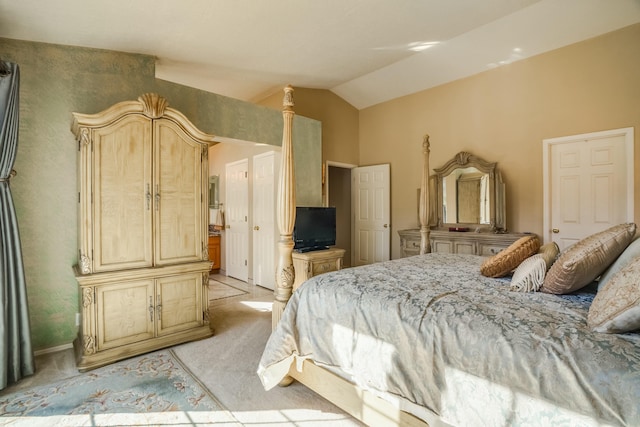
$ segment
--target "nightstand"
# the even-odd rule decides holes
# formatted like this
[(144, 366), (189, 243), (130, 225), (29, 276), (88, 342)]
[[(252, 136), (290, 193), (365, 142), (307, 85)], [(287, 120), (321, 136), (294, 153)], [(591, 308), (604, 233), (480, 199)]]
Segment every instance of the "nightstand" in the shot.
[(295, 273), (295, 278), (293, 286), (293, 292), (305, 281), (312, 277), (328, 272), (340, 270), (342, 266), (345, 249), (331, 248), (325, 250), (313, 251), (301, 253), (293, 252), (292, 256)]

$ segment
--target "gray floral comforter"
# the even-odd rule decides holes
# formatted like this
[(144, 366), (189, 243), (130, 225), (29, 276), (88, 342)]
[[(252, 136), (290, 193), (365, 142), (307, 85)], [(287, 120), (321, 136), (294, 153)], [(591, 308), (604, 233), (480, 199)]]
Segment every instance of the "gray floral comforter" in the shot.
[(595, 286), (566, 296), (509, 292), (509, 279), (490, 279), (480, 275), (479, 268), (483, 258), (471, 255), (428, 254), (333, 272), (315, 277), (303, 284), (293, 295), (278, 326), (267, 343), (258, 371), (265, 388), (272, 388), (285, 375), (292, 362), (308, 358), (331, 369), (339, 369), (343, 376), (365, 388), (400, 402), (402, 407), (424, 418), (420, 406), (451, 425), (497, 426), (516, 425), (640, 425), (640, 333), (611, 335), (591, 332), (586, 325), (587, 312), (594, 295)]

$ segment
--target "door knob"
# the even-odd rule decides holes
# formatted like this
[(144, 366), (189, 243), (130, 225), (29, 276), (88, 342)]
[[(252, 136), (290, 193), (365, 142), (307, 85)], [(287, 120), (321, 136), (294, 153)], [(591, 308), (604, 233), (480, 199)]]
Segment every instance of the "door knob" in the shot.
[(259, 226), (254, 226), (254, 230), (258, 231), (260, 228)]
[(554, 233), (559, 233), (560, 230), (557, 228), (553, 228), (552, 231)]
[(384, 224), (383, 226), (384, 228), (388, 228), (388, 224)]

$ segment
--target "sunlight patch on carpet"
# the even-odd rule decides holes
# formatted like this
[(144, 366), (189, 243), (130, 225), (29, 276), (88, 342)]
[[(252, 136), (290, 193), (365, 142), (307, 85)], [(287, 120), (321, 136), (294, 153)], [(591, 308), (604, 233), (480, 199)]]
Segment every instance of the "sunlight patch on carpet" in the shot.
[(271, 312), (273, 303), (272, 302), (252, 301), (243, 301), (240, 303), (257, 311), (266, 312)]

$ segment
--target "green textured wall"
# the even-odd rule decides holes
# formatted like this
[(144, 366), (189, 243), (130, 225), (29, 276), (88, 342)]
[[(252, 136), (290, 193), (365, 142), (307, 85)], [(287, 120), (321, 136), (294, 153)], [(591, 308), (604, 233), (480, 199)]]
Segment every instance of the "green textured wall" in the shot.
[[(70, 343), (76, 337), (75, 314), (79, 311), (77, 285), (71, 268), (77, 261), (77, 204), (76, 161), (77, 147), (70, 129), (72, 112), (97, 113), (120, 101), (131, 100), (146, 92), (156, 92), (168, 99), (170, 106), (181, 111), (201, 130), (220, 136), (280, 146), (282, 141), (282, 115), (279, 111), (156, 79), (154, 75), (154, 57), (144, 55), (21, 41), (0, 38), (0, 58), (17, 63), (21, 70), (19, 143), (15, 168), (18, 174), (11, 182), (19, 223), (28, 293), (33, 345), (36, 350)], [(314, 120), (296, 115), (293, 128), (295, 168), (298, 179), (296, 188), (299, 204), (321, 204), (321, 123)]]

